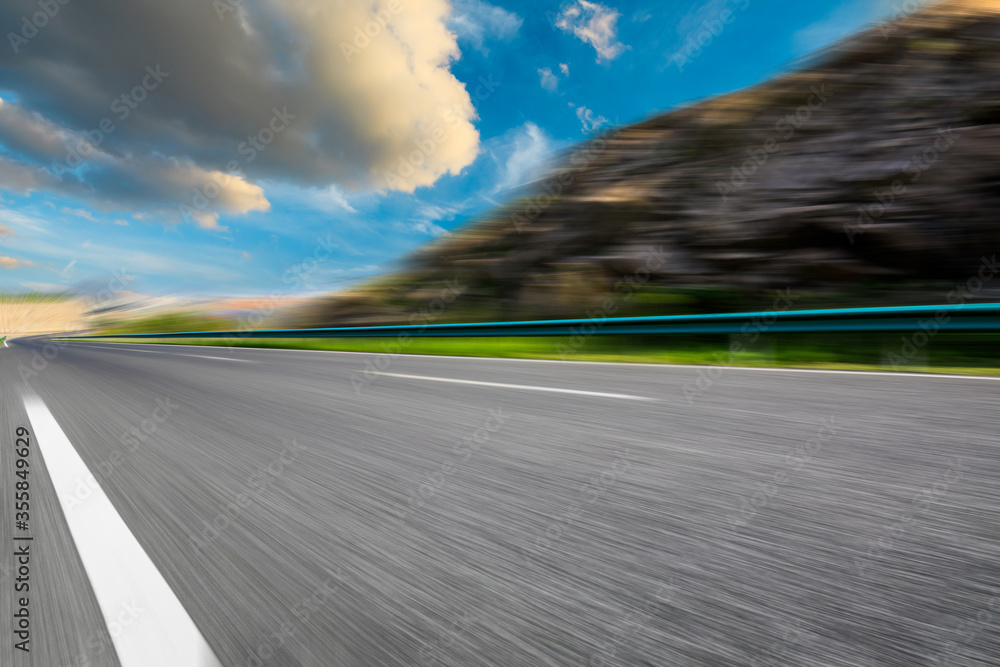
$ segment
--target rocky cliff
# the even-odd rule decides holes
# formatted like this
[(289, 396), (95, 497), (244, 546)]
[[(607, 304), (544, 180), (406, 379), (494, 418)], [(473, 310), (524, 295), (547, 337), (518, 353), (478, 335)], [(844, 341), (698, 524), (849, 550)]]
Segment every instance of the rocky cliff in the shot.
[[(462, 293), (436, 316), (438, 320), (577, 316), (611, 296), (623, 300), (621, 314), (696, 312), (757, 308), (773, 301), (773, 290), (791, 289), (801, 307), (945, 302), (948, 291), (978, 275), (1000, 246), (1000, 0), (951, 0), (865, 31), (813, 57), (812, 61), (781, 78), (613, 130), (572, 150), (559, 168), (508, 205), (415, 254), (404, 271), (324, 302), (310, 324), (401, 321), (438, 297), (448, 280)], [(968, 299), (1000, 300), (1000, 277), (965, 292)]]

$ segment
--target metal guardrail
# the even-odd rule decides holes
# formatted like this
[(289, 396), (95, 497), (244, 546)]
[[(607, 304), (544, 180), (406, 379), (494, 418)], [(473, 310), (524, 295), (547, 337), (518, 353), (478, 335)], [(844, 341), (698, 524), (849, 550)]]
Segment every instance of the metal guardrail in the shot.
[(258, 338), (336, 338), (413, 336), (417, 337), (526, 336), (593, 334), (678, 334), (784, 332), (914, 331), (922, 329), (928, 331), (1000, 331), (1000, 303), (927, 306), (914, 306), (785, 311), (770, 311), (693, 315), (499, 322), (401, 325), (275, 330), (214, 331), (92, 335), (80, 337), (93, 338), (223, 338), (235, 339)]

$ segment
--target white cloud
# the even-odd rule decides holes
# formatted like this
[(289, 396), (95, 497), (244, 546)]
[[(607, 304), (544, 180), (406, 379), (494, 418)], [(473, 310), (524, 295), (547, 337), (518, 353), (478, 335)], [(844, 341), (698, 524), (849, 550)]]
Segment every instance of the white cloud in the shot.
[(316, 199), (323, 209), (330, 207), (339, 208), (353, 213), (357, 211), (348, 202), (344, 194), (335, 186), (331, 185), (317, 193)]
[(612, 60), (628, 48), (617, 40), (617, 21), (620, 16), (618, 11), (596, 2), (585, 0), (576, 0), (576, 2), (564, 8), (557, 17), (555, 25), (565, 31), (571, 33), (584, 42), (594, 47), (598, 55), (597, 62)]
[(434, 237), (450, 234), (447, 230), (434, 223), (444, 220), (453, 220), (460, 211), (457, 208), (430, 204), (423, 204), (415, 213), (416, 220), (411, 222), (406, 228), (411, 231)]
[(582, 125), (582, 133), (589, 134), (601, 126), (608, 122), (606, 118), (602, 116), (595, 116), (593, 111), (584, 106), (580, 106), (576, 108), (576, 114)]
[(61, 212), (77, 216), (83, 218), (92, 222), (99, 222), (97, 218), (95, 218), (91, 212), (85, 209), (72, 209), (68, 207), (60, 208)]
[(503, 145), (511, 150), (504, 160), (500, 180), (494, 191), (496, 193), (528, 183), (540, 177), (547, 166), (554, 148), (551, 140), (538, 125), (529, 121), (503, 138)]
[(555, 76), (550, 68), (541, 68), (537, 70), (540, 77), (540, 83), (543, 88), (552, 92), (555, 92), (558, 86), (558, 78)]
[[(0, 104), (0, 141), (19, 158), (0, 157), (0, 187), (20, 192), (46, 190), (83, 199), (91, 210), (113, 210), (177, 216), (178, 202), (188, 202), (220, 175), (239, 170), (219, 194), (189, 216), (203, 227), (217, 228), (220, 214), (238, 215), (270, 206), (258, 181), (280, 182), (321, 189), (334, 185), (346, 191), (396, 189), (409, 192), (472, 164), (480, 148), (471, 95), (449, 69), (461, 53), (448, 21), (453, 11), (449, 0), (418, 0), (392, 14), (390, 0), (271, 0), (267, 2), (209, 3), (196, 12), (188, 2), (164, 3), (160, 0), (91, 0), (87, 12), (65, 12), (46, 26), (44, 38), (15, 54), (0, 55), (5, 87), (15, 94)], [(456, 2), (472, 33), (512, 39), (521, 23), (520, 17), (478, 0)], [(434, 151), (401, 174), (399, 161), (443, 129)], [(52, 163), (65, 160), (68, 147), (83, 147), (88, 153), (80, 167), (54, 177)], [(20, 25), (23, 13), (21, 3), (0, 2), (0, 25)], [(152, 86), (134, 109), (123, 106), (118, 98), (144, 81)], [(276, 109), (287, 119), (279, 132), (273, 122)], [(97, 132), (103, 118), (115, 127), (112, 132)], [(144, 39), (135, 39), (135, 25), (143, 26)], [(159, 73), (155, 81), (142, 68), (146, 65)]]
[(434, 237), (437, 237), (448, 234), (448, 231), (430, 221), (416, 221), (411, 226), (412, 231)]
[(500, 7), (492, 5), (482, 0), (453, 0), (454, 12), (448, 22), (449, 27), (456, 32), (460, 39), (468, 42), (477, 50), (489, 53), (483, 46), (488, 37), (509, 42), (516, 36), (523, 22), (519, 16)]
[[(29, 231), (36, 235), (50, 235), (53, 233), (49, 226), (47, 220), (35, 215), (25, 213), (4, 208), (0, 208), (0, 220), (21, 232)], [(14, 235), (13, 230), (11, 235)]]
[(568, 76), (569, 74), (569, 65), (565, 63), (561, 63), (560, 62), (559, 67), (561, 71), (564, 76)]

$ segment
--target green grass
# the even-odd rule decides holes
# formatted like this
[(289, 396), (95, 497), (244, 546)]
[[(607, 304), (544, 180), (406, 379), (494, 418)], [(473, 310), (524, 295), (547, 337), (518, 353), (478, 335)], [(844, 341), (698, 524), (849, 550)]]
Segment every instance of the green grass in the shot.
[[(753, 343), (745, 336), (596, 336), (574, 338), (563, 336), (529, 337), (492, 337), (414, 338), (404, 342), (393, 338), (315, 339), (112, 339), (123, 342), (154, 342), (168, 344), (344, 351), (377, 354), (411, 354), (617, 362), (865, 370), (889, 370), (987, 375), (1000, 375), (1000, 334), (939, 334), (907, 360), (900, 334), (771, 334)], [(730, 356), (728, 351), (732, 342), (743, 342), (745, 349)]]
[(132, 320), (117, 320), (108, 318), (96, 323), (102, 334), (131, 334), (152, 332), (161, 333), (193, 331), (232, 330), (237, 326), (235, 322), (224, 318), (209, 316), (197, 313), (177, 312), (159, 314)]

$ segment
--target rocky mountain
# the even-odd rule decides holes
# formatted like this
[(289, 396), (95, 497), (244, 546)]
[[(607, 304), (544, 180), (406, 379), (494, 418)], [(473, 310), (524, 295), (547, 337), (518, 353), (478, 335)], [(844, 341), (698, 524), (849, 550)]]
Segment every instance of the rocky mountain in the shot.
[[(700, 102), (605, 134), (574, 148), (558, 169), (504, 207), (415, 253), (405, 270), (323, 302), (308, 324), (399, 322), (439, 299), (435, 321), (579, 316), (611, 297), (621, 303), (615, 314), (699, 312), (767, 307), (776, 290), (791, 290), (797, 307), (946, 302), (956, 284), (966, 285), (963, 299), (1000, 301), (1000, 268), (991, 263), (1000, 243), (1000, 0), (949, 0), (865, 31), (820, 53), (795, 71), (748, 89)], [(452, 300), (440, 299), (449, 284)]]

